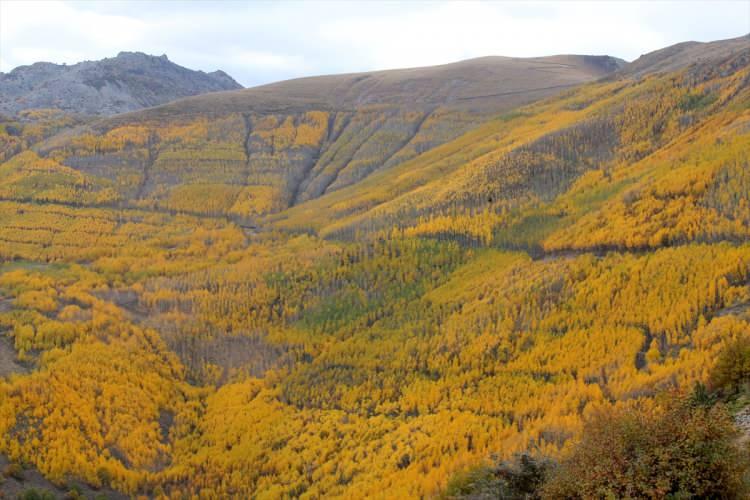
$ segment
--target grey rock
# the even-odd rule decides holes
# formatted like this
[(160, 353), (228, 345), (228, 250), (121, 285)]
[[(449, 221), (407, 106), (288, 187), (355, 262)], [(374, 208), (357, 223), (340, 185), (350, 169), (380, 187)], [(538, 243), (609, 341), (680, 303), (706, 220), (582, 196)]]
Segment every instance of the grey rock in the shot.
[(179, 98), (217, 91), (242, 89), (240, 85), (222, 70), (209, 73), (187, 69), (172, 62), (164, 55), (158, 57), (136, 52), (121, 52), (116, 57), (95, 61), (87, 61), (68, 66), (44, 62), (18, 67), (8, 73), (0, 73), (0, 113), (14, 115), (25, 109), (54, 108), (70, 113), (89, 115), (112, 115), (162, 104)]
[(750, 434), (750, 405), (737, 412), (735, 416), (735, 421), (736, 425), (742, 433), (746, 435)]

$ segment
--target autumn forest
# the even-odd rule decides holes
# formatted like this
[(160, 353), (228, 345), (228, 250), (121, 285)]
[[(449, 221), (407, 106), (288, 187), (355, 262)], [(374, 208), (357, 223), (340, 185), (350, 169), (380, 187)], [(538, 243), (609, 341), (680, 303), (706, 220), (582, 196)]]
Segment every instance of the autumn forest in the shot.
[[(0, 452), (8, 460), (7, 478), (37, 470), (60, 496), (78, 483), (96, 491), (146, 498), (491, 498), (654, 498), (743, 497), (747, 490), (747, 441), (737, 419), (750, 401), (750, 45), (745, 36), (675, 68), (623, 65), (586, 56), (527, 60), (563, 81), (554, 90), (494, 99), (482, 86), (443, 94), (443, 82), (415, 97), (406, 77), (383, 73), (294, 87), (294, 83), (201, 95), (126, 114), (96, 118), (46, 107), (0, 118)], [(620, 471), (613, 456), (632, 456), (634, 446), (652, 460), (646, 468)]]

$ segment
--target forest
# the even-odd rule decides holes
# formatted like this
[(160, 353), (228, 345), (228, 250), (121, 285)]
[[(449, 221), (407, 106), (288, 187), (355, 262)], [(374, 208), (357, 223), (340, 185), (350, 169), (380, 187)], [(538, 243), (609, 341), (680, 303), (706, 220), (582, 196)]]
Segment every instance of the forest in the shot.
[[(750, 403), (750, 49), (669, 73), (601, 79), (491, 118), (445, 108), (433, 113), (376, 105), (345, 111), (323, 109), (106, 120), (58, 133), (81, 122), (48, 110), (0, 124), (0, 450), (20, 470), (34, 468), (64, 491), (77, 481), (139, 498), (476, 498), (480, 494), (525, 498), (743, 497), (746, 491), (747, 439), (739, 448), (733, 416)], [(644, 470), (617, 469), (625, 463), (647, 463)]]

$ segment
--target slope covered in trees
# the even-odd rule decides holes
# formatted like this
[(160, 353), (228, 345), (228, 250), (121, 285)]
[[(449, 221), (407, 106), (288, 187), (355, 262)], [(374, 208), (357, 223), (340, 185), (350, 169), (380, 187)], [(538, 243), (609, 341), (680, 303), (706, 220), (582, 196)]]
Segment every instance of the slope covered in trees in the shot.
[[(742, 406), (748, 371), (733, 369), (750, 339), (750, 266), (748, 156), (750, 131), (750, 48), (741, 48), (673, 71), (634, 77), (625, 72), (489, 118), (446, 106), (429, 114), (373, 104), (346, 111), (330, 109), (260, 110), (175, 115), (173, 106), (55, 135), (38, 148), (11, 156), (0, 167), (0, 348), (15, 358), (0, 381), (0, 451), (16, 463), (33, 466), (58, 485), (74, 479), (135, 495), (178, 497), (421, 498), (464, 491), (460, 479), (531, 448), (581, 475), (589, 493), (602, 485), (587, 465), (596, 460), (608, 427), (624, 440), (632, 426), (647, 418), (642, 457), (674, 457), (677, 464), (713, 434), (732, 467), (741, 467), (743, 450), (737, 450), (728, 412), (661, 402), (665, 391), (688, 392), (700, 380), (732, 393), (734, 407)], [(706, 483), (682, 476), (665, 487), (660, 475), (638, 484), (662, 492), (704, 495)], [(656, 431), (692, 430), (675, 452)], [(607, 486), (613, 494), (638, 491), (616, 478)], [(611, 457), (632, 457), (635, 452), (623, 444)], [(544, 491), (570, 491), (562, 479)], [(727, 474), (725, 484), (737, 489), (737, 475)]]
[[(299, 79), (248, 89), (194, 97), (139, 112), (122, 115), (68, 131), (36, 146), (36, 154), (82, 173), (94, 190), (113, 189), (110, 204), (243, 218), (246, 222), (360, 182), (376, 171), (388, 170), (460, 135), (495, 114), (613, 72), (622, 62), (606, 56), (556, 56), (525, 59), (491, 57), (432, 67)], [(19, 140), (8, 138), (9, 148), (17, 152)], [(7, 197), (22, 200), (22, 192)]]
[[(748, 48), (667, 75), (655, 74), (637, 80), (621, 77), (600, 83), (582, 86), (561, 96), (524, 107), (482, 125), (454, 141), (350, 187), (293, 208), (272, 218), (282, 227), (293, 229), (312, 226), (323, 235), (347, 236), (357, 231), (375, 231), (397, 227), (421, 233), (463, 232), (466, 237), (493, 239), (496, 227), (511, 227), (499, 235), (502, 240), (525, 230), (523, 217), (539, 230), (565, 225), (620, 195), (638, 207), (639, 190), (634, 185), (638, 179), (650, 187), (662, 186), (676, 191), (688, 189), (666, 184), (698, 182), (697, 175), (715, 179), (724, 176), (728, 190), (741, 191), (747, 139), (746, 121)], [(731, 232), (743, 230), (734, 206), (716, 210), (707, 205), (718, 201), (701, 203), (695, 210), (714, 220), (705, 227), (719, 223)], [(670, 231), (677, 221), (655, 221), (651, 230)], [(608, 204), (603, 208), (602, 217), (612, 218)], [(675, 201), (670, 210), (664, 210), (664, 216), (677, 213)], [(741, 206), (741, 195), (726, 194), (735, 200)], [(574, 231), (577, 236), (590, 236), (590, 231)], [(691, 171), (687, 180), (678, 167)], [(717, 184), (708, 189), (726, 191)]]

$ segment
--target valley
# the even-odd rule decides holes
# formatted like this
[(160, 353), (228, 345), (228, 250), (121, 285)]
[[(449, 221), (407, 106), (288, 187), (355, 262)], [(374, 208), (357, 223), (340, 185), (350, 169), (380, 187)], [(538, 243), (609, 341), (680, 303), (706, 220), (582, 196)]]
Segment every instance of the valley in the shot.
[[(682, 418), (698, 436), (705, 418), (665, 404), (666, 411), (654, 409), (670, 390), (685, 393), (714, 379), (727, 348), (750, 335), (750, 37), (705, 44), (679, 44), (628, 63), (612, 57), (482, 58), (434, 67), (308, 78), (190, 97), (128, 113), (81, 119), (53, 112), (34, 120), (7, 116), (0, 127), (0, 343), (0, 453), (63, 489), (76, 481), (95, 489), (160, 498), (461, 498), (463, 476), (528, 450), (557, 461), (581, 452), (576, 443), (601, 436), (587, 427), (602, 411), (617, 415), (638, 404), (652, 411), (650, 423)], [(715, 407), (716, 443), (724, 443), (732, 419)], [(546, 498), (566, 497), (564, 483), (544, 489)]]

